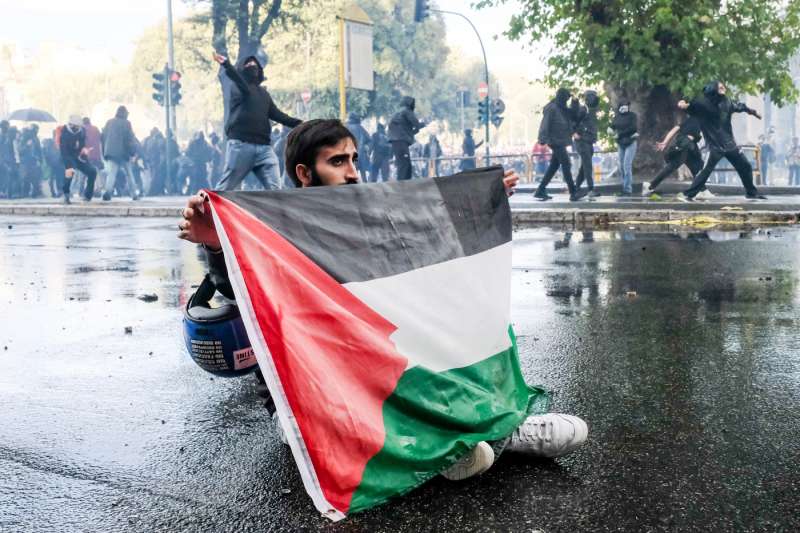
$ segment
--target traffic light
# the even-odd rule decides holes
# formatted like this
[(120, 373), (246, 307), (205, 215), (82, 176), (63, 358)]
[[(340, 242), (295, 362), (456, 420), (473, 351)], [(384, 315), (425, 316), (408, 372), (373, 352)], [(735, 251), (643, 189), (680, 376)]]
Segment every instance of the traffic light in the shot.
[(153, 93), (152, 97), (159, 105), (163, 106), (166, 100), (166, 70), (161, 72), (157, 72), (152, 74), (154, 81), (152, 85), (155, 92)]
[(171, 105), (178, 105), (182, 97), (180, 90), (181, 90), (181, 82), (180, 84), (181, 74), (175, 70), (170, 73), (170, 89)]
[(415, 0), (414, 21), (418, 23), (423, 22), (425, 18), (429, 17), (430, 13), (430, 4), (428, 0)]
[(486, 125), (489, 121), (489, 103), (488, 98), (484, 98), (478, 102), (478, 117), (480, 125)]
[(497, 99), (492, 102), (491, 111), (491, 122), (495, 127), (499, 127), (505, 118), (501, 116), (505, 109), (506, 108), (504, 103), (501, 99)]

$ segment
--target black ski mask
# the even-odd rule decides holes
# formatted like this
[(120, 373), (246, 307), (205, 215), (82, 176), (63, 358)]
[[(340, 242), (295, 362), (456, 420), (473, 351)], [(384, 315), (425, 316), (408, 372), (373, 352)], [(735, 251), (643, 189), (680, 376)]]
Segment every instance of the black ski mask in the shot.
[(255, 65), (247, 66), (243, 69), (243, 76), (248, 83), (255, 84), (259, 83), (261, 80), (260, 71), (259, 67)]

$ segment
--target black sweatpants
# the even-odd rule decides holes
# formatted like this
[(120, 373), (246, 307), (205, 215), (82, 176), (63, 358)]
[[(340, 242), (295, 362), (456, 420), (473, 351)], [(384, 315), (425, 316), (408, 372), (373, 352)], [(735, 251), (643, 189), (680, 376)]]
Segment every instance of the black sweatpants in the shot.
[[(74, 164), (74, 168), (87, 176), (87, 182), (84, 194), (85, 199), (89, 200), (93, 197), (95, 180), (97, 176), (97, 171), (90, 163), (79, 160)], [(65, 176), (63, 184), (63, 190), (64, 196), (68, 196), (70, 193), (70, 189), (72, 181), (72, 178), (66, 178)]]
[(397, 171), (397, 180), (410, 180), (412, 177), (412, 169), (409, 151), (409, 144), (402, 141), (391, 141), (392, 150)]
[(688, 167), (693, 177), (696, 177), (703, 168), (703, 159), (699, 148), (694, 142), (689, 145), (677, 145), (671, 148), (665, 156), (666, 165), (662, 169), (650, 183), (650, 191), (655, 190), (662, 181), (684, 164)]
[(592, 191), (594, 187), (593, 176), (593, 162), (594, 148), (593, 143), (578, 140), (575, 144), (577, 152), (580, 156), (581, 164), (575, 184), (576, 189), (580, 189), (581, 185), (586, 182), (588, 191)]
[(552, 152), (549, 165), (539, 186), (536, 191), (535, 195), (540, 196), (546, 194), (546, 188), (549, 183), (559, 168), (561, 168), (563, 176), (571, 196), (575, 193), (575, 185), (572, 178), (571, 168), (571, 164), (568, 153), (565, 146), (548, 145)]
[(695, 177), (689, 189), (684, 192), (687, 197), (693, 197), (700, 192), (718, 163), (722, 158), (726, 158), (736, 170), (748, 196), (754, 196), (759, 193), (753, 183), (753, 175), (752, 168), (749, 162), (738, 148), (737, 149), (724, 152), (716, 151), (711, 151), (704, 167)]

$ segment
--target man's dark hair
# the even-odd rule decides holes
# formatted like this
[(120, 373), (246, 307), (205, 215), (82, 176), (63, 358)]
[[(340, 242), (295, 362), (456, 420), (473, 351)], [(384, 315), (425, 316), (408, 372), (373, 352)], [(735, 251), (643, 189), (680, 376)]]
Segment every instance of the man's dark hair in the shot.
[(285, 167), (289, 176), (297, 187), (301, 187), (302, 183), (296, 174), (296, 165), (303, 164), (315, 173), (315, 162), (320, 151), (325, 147), (334, 146), (346, 138), (350, 138), (357, 148), (357, 141), (353, 134), (337, 119), (314, 119), (302, 123), (293, 129), (287, 137), (285, 153)]

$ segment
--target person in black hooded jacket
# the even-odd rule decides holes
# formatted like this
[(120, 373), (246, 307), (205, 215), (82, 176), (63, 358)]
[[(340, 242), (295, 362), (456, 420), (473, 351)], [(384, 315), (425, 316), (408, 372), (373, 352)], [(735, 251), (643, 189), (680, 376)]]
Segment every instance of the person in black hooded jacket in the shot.
[(631, 195), (633, 182), (633, 161), (635, 157), (638, 145), (637, 141), (638, 137), (638, 119), (637, 114), (631, 111), (629, 102), (621, 100), (611, 124), (611, 129), (615, 132), (619, 153), (619, 168), (621, 173), (622, 181), (623, 195)]
[(549, 146), (552, 152), (550, 163), (539, 186), (534, 194), (535, 198), (544, 201), (553, 198), (547, 194), (546, 187), (560, 167), (570, 194), (570, 201), (576, 201), (585, 196), (586, 192), (580, 193), (576, 188), (572, 178), (570, 158), (566, 148), (571, 144), (574, 131), (574, 114), (568, 105), (571, 95), (570, 90), (563, 88), (559, 88), (554, 99), (545, 106), (538, 136), (538, 142)]
[(286, 114), (277, 107), (267, 90), (261, 85), (264, 80), (263, 67), (256, 55), (244, 57), (235, 68), (223, 55), (214, 53), (213, 57), (222, 67), (226, 75), (233, 83), (230, 89), (229, 109), (225, 129), (227, 142), (223, 175), (217, 187), (225, 191), (238, 189), (244, 179), (251, 171), (266, 189), (281, 189), (282, 185), (277, 157), (271, 145), (271, 120), (292, 128), (303, 122)]
[(400, 110), (391, 117), (388, 126), (388, 139), (391, 144), (397, 173), (397, 180), (408, 180), (412, 178), (412, 169), (409, 148), (415, 141), (414, 136), (426, 125), (417, 118), (414, 112), (415, 106), (415, 98), (408, 96), (402, 96), (400, 103)]
[(727, 88), (724, 83), (714, 80), (704, 88), (702, 96), (688, 103), (684, 100), (678, 101), (678, 107), (697, 119), (709, 150), (709, 156), (704, 167), (695, 177), (690, 187), (678, 197), (682, 200), (691, 201), (704, 187), (706, 182), (718, 163), (723, 157), (727, 159), (737, 172), (744, 187), (747, 199), (767, 199), (758, 193), (753, 181), (752, 167), (740, 150), (733, 136), (731, 118), (734, 113), (747, 113), (760, 119), (760, 115), (754, 110), (742, 103), (732, 101), (726, 96)]
[(584, 94), (584, 100), (585, 106), (576, 106), (575, 148), (581, 159), (581, 164), (575, 184), (578, 191), (585, 180), (587, 187), (587, 191), (590, 196), (598, 196), (594, 191), (593, 172), (593, 165), (594, 145), (598, 137), (598, 123), (597, 114), (600, 101), (596, 92), (588, 89)]

